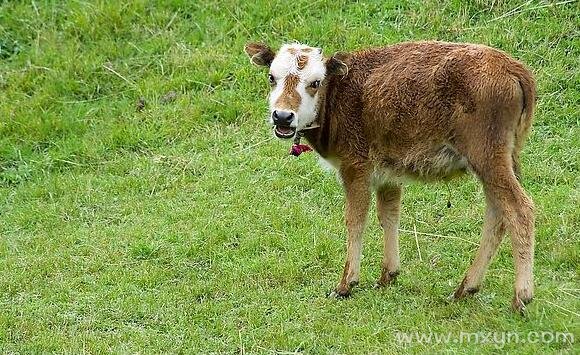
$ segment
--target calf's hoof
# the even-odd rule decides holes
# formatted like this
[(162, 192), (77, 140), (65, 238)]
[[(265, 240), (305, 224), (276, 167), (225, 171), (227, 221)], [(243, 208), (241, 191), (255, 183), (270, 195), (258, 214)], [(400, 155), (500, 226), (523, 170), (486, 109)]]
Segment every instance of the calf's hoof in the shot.
[(345, 284), (341, 283), (327, 296), (330, 298), (334, 298), (341, 299), (348, 298), (351, 294), (352, 288), (358, 284), (358, 281), (353, 281), (348, 284)]
[(516, 312), (521, 314), (524, 315), (526, 310), (526, 306), (532, 301), (533, 297), (533, 293), (527, 290), (520, 290), (519, 292), (515, 292), (514, 297), (512, 301), (512, 309)]
[(386, 286), (394, 282), (399, 274), (399, 270), (392, 271), (388, 271), (385, 269), (383, 269), (380, 277), (376, 284), (375, 288), (381, 288)]
[(479, 286), (467, 286), (466, 279), (463, 279), (462, 283), (459, 286), (450, 297), (452, 299), (457, 300), (468, 297), (472, 296), (479, 291)]

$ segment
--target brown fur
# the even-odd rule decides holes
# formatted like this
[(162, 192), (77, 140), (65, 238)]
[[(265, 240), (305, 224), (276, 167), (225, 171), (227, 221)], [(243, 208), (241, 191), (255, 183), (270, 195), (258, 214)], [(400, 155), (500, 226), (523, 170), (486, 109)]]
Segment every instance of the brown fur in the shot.
[(275, 57), (275, 53), (269, 47), (259, 43), (248, 43), (244, 48), (252, 63), (258, 65), (264, 65), (269, 66), (272, 62)]
[(301, 98), (299, 94), (296, 90), (297, 85), (298, 85), (300, 80), (298, 76), (291, 74), (286, 77), (284, 84), (283, 91), (276, 103), (277, 107), (289, 110), (297, 111), (301, 101)]
[(308, 56), (303, 55), (299, 55), (297, 59), (297, 66), (298, 70), (303, 70), (306, 66), (308, 64), (308, 60), (309, 60)]
[(515, 291), (513, 307), (521, 312), (533, 296), (534, 215), (532, 202), (516, 178), (519, 173), (518, 157), (531, 125), (536, 96), (533, 75), (520, 63), (499, 50), (480, 45), (433, 42), (409, 42), (386, 47), (333, 56), (327, 62), (327, 78), (319, 90), (321, 104), (317, 121), (319, 128), (304, 131), (305, 136), (323, 158), (341, 162), (339, 170), (346, 194), (346, 225), (349, 233), (345, 268), (336, 293), (342, 296), (348, 295), (359, 274), (362, 234), (370, 199), (371, 184), (379, 174), (377, 196), (379, 217), (385, 233), (385, 247), (380, 285), (388, 284), (397, 275), (399, 266), (397, 233), (400, 205), (399, 177), (409, 177), (425, 181), (451, 178), (468, 170), (472, 171), (482, 183), (486, 197), (487, 207), (482, 239), (476, 258), (454, 295), (458, 299), (478, 290), (486, 270), (506, 231), (510, 232), (516, 271)]

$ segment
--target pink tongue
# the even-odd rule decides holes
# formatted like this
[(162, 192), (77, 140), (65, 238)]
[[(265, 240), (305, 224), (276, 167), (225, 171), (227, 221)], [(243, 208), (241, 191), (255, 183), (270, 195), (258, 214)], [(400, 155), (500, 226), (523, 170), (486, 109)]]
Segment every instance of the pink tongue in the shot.
[(277, 129), (280, 133), (285, 134), (292, 133), (292, 129), (288, 127), (277, 127)]

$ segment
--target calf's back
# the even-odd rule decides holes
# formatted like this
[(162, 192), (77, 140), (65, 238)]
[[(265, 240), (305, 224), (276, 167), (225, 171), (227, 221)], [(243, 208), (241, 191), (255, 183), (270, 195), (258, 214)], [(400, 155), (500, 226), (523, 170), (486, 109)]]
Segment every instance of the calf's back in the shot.
[(497, 140), (497, 144), (506, 146), (506, 154), (513, 154), (515, 160), (530, 124), (535, 98), (535, 85), (531, 74), (522, 64), (500, 51), (480, 45), (433, 42), (409, 42), (382, 48), (354, 52), (348, 60), (348, 72), (345, 76), (329, 78), (320, 129), (305, 134), (324, 158), (348, 165), (368, 165), (375, 169), (375, 176), (393, 180), (402, 177), (414, 177), (426, 180), (447, 178), (466, 170), (478, 154), (474, 152), (486, 146), (482, 140)]

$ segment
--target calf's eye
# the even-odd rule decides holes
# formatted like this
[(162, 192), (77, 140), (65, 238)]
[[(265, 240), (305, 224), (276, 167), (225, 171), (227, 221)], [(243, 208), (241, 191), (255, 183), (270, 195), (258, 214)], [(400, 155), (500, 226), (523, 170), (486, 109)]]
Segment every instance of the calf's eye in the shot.
[(320, 86), (320, 80), (315, 80), (317, 81), (312, 81), (314, 82), (310, 83), (309, 87), (316, 89)]
[(273, 75), (269, 74), (269, 76), (268, 74), (269, 82), (272, 86), (273, 85), (276, 83), (274, 76), (273, 78)]

